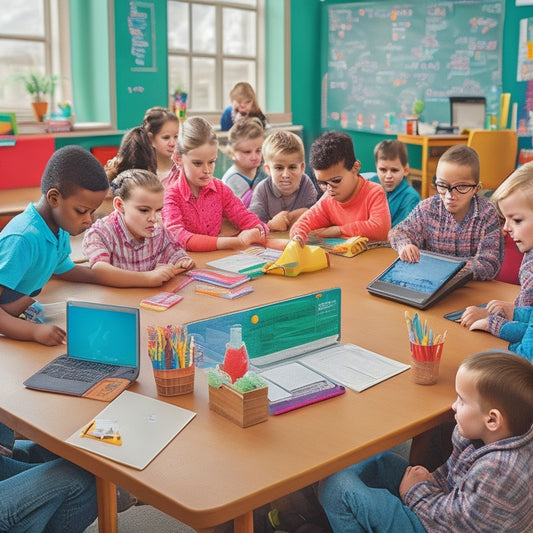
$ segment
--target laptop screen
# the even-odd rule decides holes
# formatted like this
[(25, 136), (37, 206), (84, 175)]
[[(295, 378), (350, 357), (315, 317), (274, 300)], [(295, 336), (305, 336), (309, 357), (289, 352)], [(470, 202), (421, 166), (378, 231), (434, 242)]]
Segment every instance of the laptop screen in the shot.
[(67, 346), (68, 356), (86, 360), (132, 367), (138, 366), (139, 342), (139, 326), (138, 309), (128, 307), (70, 301), (67, 304)]

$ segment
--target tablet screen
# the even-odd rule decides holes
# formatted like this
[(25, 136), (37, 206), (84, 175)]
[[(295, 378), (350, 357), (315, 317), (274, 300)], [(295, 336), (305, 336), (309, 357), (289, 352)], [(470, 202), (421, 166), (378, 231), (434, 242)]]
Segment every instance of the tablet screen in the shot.
[(420, 262), (416, 263), (409, 263), (398, 260), (378, 278), (381, 282), (385, 282), (412, 290), (418, 292), (430, 295), (436, 291), (452, 276), (464, 265), (464, 261), (459, 261), (452, 258), (449, 259), (425, 253), (420, 253)]

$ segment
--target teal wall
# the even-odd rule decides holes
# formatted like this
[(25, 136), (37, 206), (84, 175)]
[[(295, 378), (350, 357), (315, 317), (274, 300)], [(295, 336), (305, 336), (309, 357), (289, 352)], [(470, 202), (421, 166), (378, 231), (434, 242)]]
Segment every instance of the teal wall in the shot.
[(266, 108), (266, 112), (277, 113), (283, 113), (285, 110), (285, 33), (284, 29), (285, 11), (285, 4), (284, 0), (268, 0), (265, 11), (265, 52), (266, 56), (265, 60), (266, 72), (265, 76)]
[(71, 67), (74, 109), (77, 122), (110, 122), (110, 107), (109, 92), (110, 80), (107, 0), (69, 0), (70, 31), (71, 49)]
[[(322, 52), (321, 48), (322, 17), (323, 6), (331, 4), (354, 3), (354, 0), (291, 0), (291, 84), (293, 123), (303, 125), (306, 151), (311, 143), (322, 131), (320, 117), (321, 101), (321, 75), (320, 60)], [(519, 19), (533, 16), (531, 7), (516, 7), (514, 0), (507, 0), (505, 14), (503, 60), (503, 92), (511, 92), (511, 102), (518, 102), (519, 110), (524, 104), (526, 82), (516, 82), (518, 39)], [(374, 146), (383, 139), (392, 136), (347, 130), (354, 140), (357, 157), (361, 160), (363, 171), (370, 171), (374, 169), (373, 150)], [(519, 147), (531, 147), (531, 137), (523, 137), (519, 139)], [(409, 156), (419, 157), (420, 151), (409, 152)]]

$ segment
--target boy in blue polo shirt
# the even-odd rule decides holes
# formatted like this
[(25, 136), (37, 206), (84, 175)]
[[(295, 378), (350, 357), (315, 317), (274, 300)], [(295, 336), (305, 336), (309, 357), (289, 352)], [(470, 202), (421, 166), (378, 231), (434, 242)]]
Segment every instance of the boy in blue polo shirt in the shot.
[(418, 193), (413, 187), (409, 185), (405, 176), (409, 173), (407, 149), (403, 142), (396, 140), (384, 140), (375, 146), (374, 153), (377, 175), (370, 178), (370, 181), (380, 183), (385, 190), (391, 216), (391, 226), (393, 227), (406, 218), (415, 206), (419, 203), (421, 199)]
[(92, 225), (92, 216), (106, 195), (109, 185), (103, 166), (87, 151), (79, 146), (67, 146), (52, 154), (41, 179), (41, 197), (39, 201), (28, 205), (25, 211), (13, 218), (0, 233), (0, 333), (13, 339), (35, 341), (45, 345), (57, 345), (65, 342), (66, 331), (52, 324), (40, 324), (18, 318), (34, 301), (35, 297), (53, 274), (68, 281), (99, 283), (96, 274), (87, 266), (75, 265), (70, 256), (70, 235), (78, 235)]

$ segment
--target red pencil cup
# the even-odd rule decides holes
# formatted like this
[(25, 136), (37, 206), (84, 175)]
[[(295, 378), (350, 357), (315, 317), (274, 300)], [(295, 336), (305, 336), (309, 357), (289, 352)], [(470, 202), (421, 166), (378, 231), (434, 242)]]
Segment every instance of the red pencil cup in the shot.
[(194, 388), (195, 365), (191, 365), (185, 368), (167, 369), (153, 369), (158, 395), (165, 396), (174, 396), (181, 395), (193, 392)]
[(428, 385), (436, 384), (438, 377), (440, 360), (443, 348), (443, 343), (431, 345), (422, 345), (410, 342), (412, 359), (412, 374), (415, 384)]

